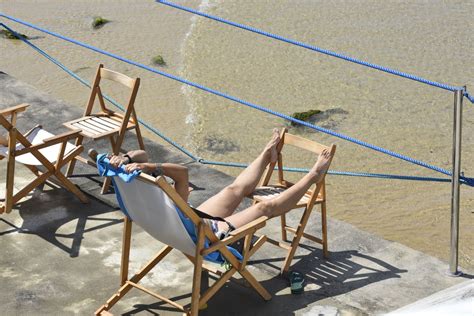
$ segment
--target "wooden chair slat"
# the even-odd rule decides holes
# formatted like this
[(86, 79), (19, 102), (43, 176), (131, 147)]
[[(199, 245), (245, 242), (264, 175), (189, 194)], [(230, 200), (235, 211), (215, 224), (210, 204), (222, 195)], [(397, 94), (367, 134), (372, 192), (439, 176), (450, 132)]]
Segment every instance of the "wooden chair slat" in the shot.
[(103, 124), (100, 122), (98, 122), (92, 118), (86, 120), (87, 123), (97, 128), (101, 131), (104, 132), (108, 132), (116, 128), (112, 127), (109, 127), (111, 126)]
[(100, 74), (101, 78), (111, 80), (122, 84), (126, 86), (131, 89), (133, 89), (135, 82), (136, 79), (127, 76), (118, 72), (109, 69), (103, 68), (100, 70)]
[(106, 130), (96, 126), (89, 121), (91, 120), (85, 120), (81, 122), (80, 121), (80, 125), (84, 127), (82, 128), (86, 128), (89, 130), (93, 131), (97, 134), (100, 134), (109, 132), (111, 130)]
[(118, 128), (121, 126), (118, 124), (113, 124), (111, 123), (107, 120), (99, 116), (93, 116), (95, 117), (91, 117), (91, 120), (100, 124), (107, 126), (111, 128)]
[(328, 149), (331, 147), (325, 146), (323, 145), (299, 136), (287, 133), (288, 134), (285, 134), (284, 142), (285, 146), (286, 144), (294, 146), (305, 150), (310, 151), (316, 154), (320, 154), (324, 149)]
[(87, 134), (95, 136), (96, 135), (100, 133), (96, 130), (97, 129), (92, 128), (87, 124), (86, 124), (83, 122), (77, 122), (72, 125), (78, 129), (81, 129), (83, 133), (86, 132)]
[(119, 127), (121, 126), (122, 122), (122, 120), (119, 120), (113, 119), (110, 117), (105, 116), (101, 116), (96, 118), (107, 122), (112, 125)]

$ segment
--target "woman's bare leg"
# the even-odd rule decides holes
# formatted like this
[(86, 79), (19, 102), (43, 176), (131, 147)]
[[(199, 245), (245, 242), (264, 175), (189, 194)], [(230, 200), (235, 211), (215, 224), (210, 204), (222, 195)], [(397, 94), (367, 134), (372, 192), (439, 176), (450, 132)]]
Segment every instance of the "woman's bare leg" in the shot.
[[(331, 161), (331, 155), (329, 150), (324, 150), (319, 156), (317, 161), (311, 170), (301, 179), (294, 185), (275, 198), (267, 201), (261, 202), (228, 217), (225, 219), (238, 228), (262, 216), (266, 216), (270, 218), (281, 215), (291, 210), (294, 206), (314, 183), (321, 181), (326, 173)], [(224, 230), (228, 229), (226, 222), (219, 222), (218, 224), (219, 230)]]
[(266, 167), (270, 161), (276, 161), (277, 157), (276, 147), (280, 140), (279, 131), (275, 128), (271, 139), (259, 156), (236, 178), (233, 183), (226, 187), (217, 194), (198, 206), (198, 209), (213, 216), (226, 217), (231, 215), (246, 196), (253, 192), (259, 181)]

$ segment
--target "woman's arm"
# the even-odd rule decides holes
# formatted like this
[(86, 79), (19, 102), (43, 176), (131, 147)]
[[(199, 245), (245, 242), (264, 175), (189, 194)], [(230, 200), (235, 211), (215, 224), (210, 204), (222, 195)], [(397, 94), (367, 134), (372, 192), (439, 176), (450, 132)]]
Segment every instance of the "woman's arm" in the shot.
[(133, 150), (135, 151), (130, 151), (128, 152), (124, 155), (112, 155), (110, 158), (110, 163), (113, 167), (117, 168), (123, 165), (134, 163), (143, 163), (148, 162), (148, 157), (147, 153), (143, 150)]
[(146, 173), (151, 174), (164, 175), (172, 179), (175, 183), (174, 187), (178, 194), (187, 202), (189, 195), (189, 187), (188, 168), (184, 166), (178, 164), (170, 163), (164, 163), (138, 162), (134, 162), (136, 163), (126, 164), (124, 168), (126, 172), (132, 172), (136, 170), (140, 170)]

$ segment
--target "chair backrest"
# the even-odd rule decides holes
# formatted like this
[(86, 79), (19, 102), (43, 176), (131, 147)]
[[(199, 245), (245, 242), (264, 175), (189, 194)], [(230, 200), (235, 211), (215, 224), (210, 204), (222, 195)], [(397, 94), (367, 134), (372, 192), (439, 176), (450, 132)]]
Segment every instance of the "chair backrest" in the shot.
[[(26, 137), (27, 142), (23, 141), (15, 144), (15, 151), (20, 151), (31, 146), (43, 144), (45, 140), (50, 139), (56, 135), (52, 134), (41, 128), (41, 126), (37, 126), (31, 130)], [(38, 150), (40, 154), (50, 162), (54, 164), (58, 158), (62, 146), (61, 142), (53, 145)], [(15, 160), (25, 165), (39, 166), (43, 165), (43, 162), (39, 161), (36, 155), (29, 151), (27, 151), (23, 154), (16, 155)], [(67, 154), (77, 147), (71, 144), (72, 143), (67, 142), (64, 150), (64, 154)], [(13, 150), (8, 147), (0, 146), (0, 155), (7, 156), (9, 151)]]
[(153, 237), (158, 240), (191, 256), (195, 256), (196, 245), (189, 235), (178, 213), (180, 209), (184, 209), (183, 205), (178, 209), (176, 204), (162, 188), (166, 182), (161, 176), (157, 182), (152, 177), (142, 174), (132, 181), (127, 183), (117, 176), (113, 177), (118, 200), (122, 210), (129, 218), (140, 226)]
[[(261, 181), (261, 185), (265, 186), (269, 184), (275, 165), (277, 165), (278, 177), (278, 185), (287, 186), (292, 183), (285, 180), (283, 166), (284, 168), (282, 150), (285, 145), (293, 146), (303, 150), (311, 152), (318, 155), (325, 149), (329, 150), (331, 152), (331, 156), (333, 157), (336, 149), (336, 145), (326, 146), (311, 140), (287, 132), (289, 131), (285, 128), (280, 131), (280, 142), (277, 146), (278, 156), (277, 162), (269, 164), (268, 168)], [(313, 204), (319, 194), (320, 200), (325, 200), (325, 180), (324, 179), (315, 185), (313, 189), (308, 190), (306, 195), (308, 199), (307, 205)]]
[(138, 123), (134, 109), (134, 105), (140, 82), (140, 78), (133, 78), (112, 70), (104, 68), (104, 67), (101, 63), (97, 70), (95, 78), (93, 83), (91, 93), (83, 116), (87, 116), (91, 114), (94, 106), (95, 99), (98, 98), (99, 103), (103, 114), (111, 114), (115, 112), (106, 107), (102, 92), (100, 85), (103, 78), (123, 85), (131, 90), (128, 102), (126, 107), (124, 110), (125, 113), (123, 117), (119, 116), (126, 121), (131, 120), (134, 124)]
[[(66, 154), (77, 148), (68, 142), (63, 149), (61, 143), (57, 143), (50, 145), (42, 146), (47, 140), (52, 138), (54, 135), (44, 130), (39, 124), (24, 135), (19, 132), (16, 123), (18, 114), (26, 110), (29, 105), (25, 103), (4, 109), (0, 111), (0, 124), (8, 133), (8, 145), (4, 146), (0, 145), (0, 156), (8, 156), (25, 165), (39, 166), (43, 165), (47, 162), (53, 163), (57, 161), (60, 151), (65, 150), (61, 154)], [(37, 147), (37, 150), (27, 150), (33, 146)]]

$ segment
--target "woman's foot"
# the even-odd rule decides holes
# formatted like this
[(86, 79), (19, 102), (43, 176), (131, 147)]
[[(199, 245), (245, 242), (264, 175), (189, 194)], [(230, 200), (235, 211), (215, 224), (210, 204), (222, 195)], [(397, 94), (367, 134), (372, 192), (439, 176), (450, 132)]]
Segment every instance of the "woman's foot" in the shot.
[(310, 175), (314, 177), (314, 182), (317, 183), (323, 178), (327, 171), (331, 162), (331, 157), (332, 159), (331, 153), (328, 149), (324, 149), (319, 156), (316, 162), (312, 168), (309, 172)]
[(266, 146), (264, 150), (264, 153), (268, 154), (269, 152), (270, 158), (270, 162), (272, 163), (277, 161), (278, 155), (277, 146), (280, 141), (280, 134), (278, 130), (279, 129), (274, 128), (273, 130), (273, 134), (271, 139)]

